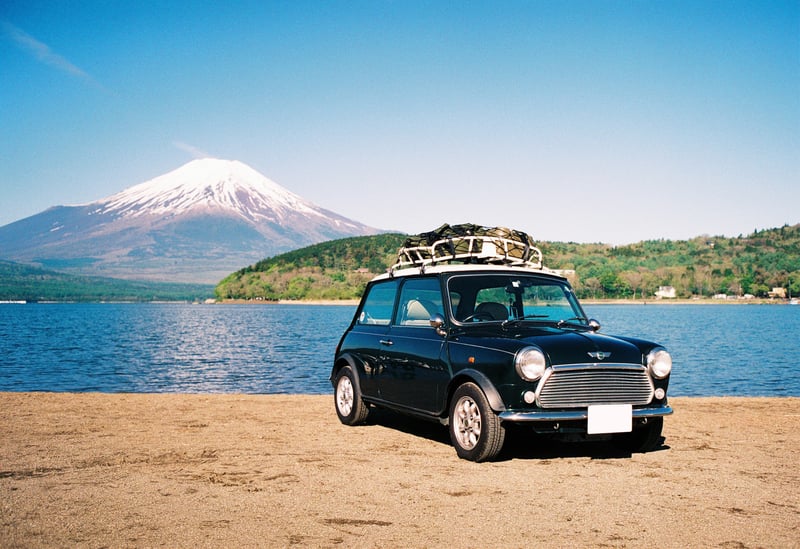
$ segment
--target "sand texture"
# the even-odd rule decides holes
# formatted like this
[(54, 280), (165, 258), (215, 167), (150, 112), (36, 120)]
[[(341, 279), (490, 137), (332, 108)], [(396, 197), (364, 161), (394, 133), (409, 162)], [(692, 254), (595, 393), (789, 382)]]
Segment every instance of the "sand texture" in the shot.
[(800, 399), (734, 398), (674, 398), (671, 402), (677, 413), (665, 420), (665, 446), (648, 454), (623, 455), (606, 443), (568, 444), (511, 434), (499, 462), (476, 464), (458, 459), (443, 427), (382, 412), (373, 415), (367, 426), (347, 427), (338, 423), (330, 396), (0, 393), (0, 547), (465, 547), (800, 547)]

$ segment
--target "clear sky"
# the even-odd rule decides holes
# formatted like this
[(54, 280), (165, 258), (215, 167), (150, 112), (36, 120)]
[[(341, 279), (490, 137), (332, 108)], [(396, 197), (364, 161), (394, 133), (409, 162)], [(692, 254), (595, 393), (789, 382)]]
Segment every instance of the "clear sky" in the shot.
[(800, 1), (493, 1), (258, 1), (250, 2), (1, 0), (0, 5), (0, 226), (57, 205), (85, 203), (105, 197), (205, 156), (243, 161), (283, 186), (321, 206), (374, 227), (412, 232), (428, 231), (444, 222), (512, 226), (543, 240), (625, 244), (647, 239), (684, 239), (704, 234), (733, 236), (800, 221)]

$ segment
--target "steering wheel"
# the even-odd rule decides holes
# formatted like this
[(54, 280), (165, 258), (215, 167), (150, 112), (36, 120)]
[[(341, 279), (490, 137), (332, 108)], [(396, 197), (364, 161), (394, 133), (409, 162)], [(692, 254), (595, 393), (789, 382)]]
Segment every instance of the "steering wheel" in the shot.
[(484, 311), (479, 311), (481, 312), (476, 312), (468, 316), (461, 320), (461, 322), (468, 322), (473, 320), (482, 321), (491, 321), (495, 320), (494, 316), (489, 313)]

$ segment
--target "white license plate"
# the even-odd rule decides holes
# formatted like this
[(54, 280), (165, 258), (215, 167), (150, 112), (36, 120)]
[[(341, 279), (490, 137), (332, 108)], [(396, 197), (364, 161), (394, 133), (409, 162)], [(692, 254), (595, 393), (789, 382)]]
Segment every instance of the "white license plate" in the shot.
[(632, 432), (632, 405), (628, 404), (621, 404), (619, 405), (592, 405), (588, 407), (588, 417), (587, 434), (593, 434), (616, 433), (628, 432)]

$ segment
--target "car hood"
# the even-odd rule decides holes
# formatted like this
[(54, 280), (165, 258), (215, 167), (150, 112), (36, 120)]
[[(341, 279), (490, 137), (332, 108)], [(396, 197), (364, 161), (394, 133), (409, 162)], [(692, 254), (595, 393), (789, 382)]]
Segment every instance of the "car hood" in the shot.
[[(595, 363), (629, 363), (642, 364), (642, 357), (646, 350), (630, 340), (589, 331), (580, 331), (552, 328), (519, 331), (500, 336), (496, 333), (492, 335), (486, 332), (463, 335), (457, 338), (459, 342), (486, 348), (493, 348), (513, 353), (524, 346), (531, 345), (538, 346), (547, 356), (551, 365)], [(647, 346), (653, 346), (647, 342), (638, 342)]]

